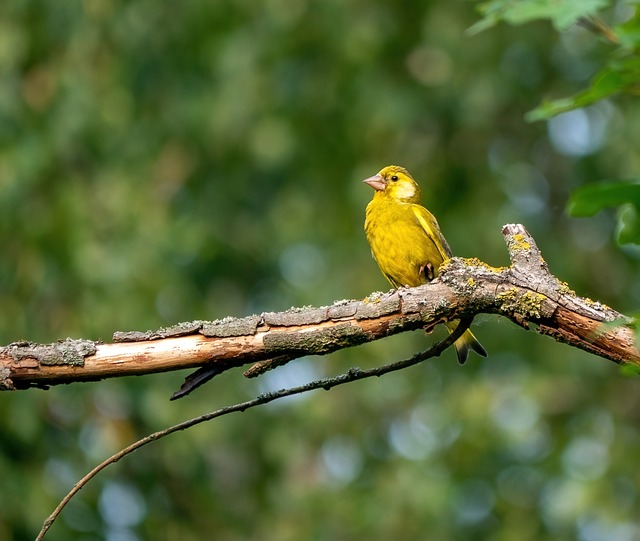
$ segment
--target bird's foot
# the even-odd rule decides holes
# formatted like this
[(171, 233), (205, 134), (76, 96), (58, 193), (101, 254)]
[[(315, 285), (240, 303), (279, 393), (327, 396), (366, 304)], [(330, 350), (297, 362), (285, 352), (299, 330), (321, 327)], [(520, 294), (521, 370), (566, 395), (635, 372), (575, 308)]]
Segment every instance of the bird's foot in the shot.
[(419, 274), (424, 276), (427, 281), (432, 281), (435, 277), (435, 273), (433, 267), (431, 263), (427, 263), (424, 265), (420, 266), (419, 270)]

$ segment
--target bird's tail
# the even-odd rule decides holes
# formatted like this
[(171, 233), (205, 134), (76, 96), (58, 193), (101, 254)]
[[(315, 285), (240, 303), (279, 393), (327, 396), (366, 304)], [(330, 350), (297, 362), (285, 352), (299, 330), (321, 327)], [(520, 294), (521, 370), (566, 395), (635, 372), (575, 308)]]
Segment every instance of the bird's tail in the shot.
[[(454, 344), (458, 359), (459, 364), (462, 365), (466, 362), (469, 351), (472, 350), (481, 356), (486, 357), (487, 352), (468, 328)], [(446, 323), (446, 325), (450, 333), (457, 327), (457, 322)]]

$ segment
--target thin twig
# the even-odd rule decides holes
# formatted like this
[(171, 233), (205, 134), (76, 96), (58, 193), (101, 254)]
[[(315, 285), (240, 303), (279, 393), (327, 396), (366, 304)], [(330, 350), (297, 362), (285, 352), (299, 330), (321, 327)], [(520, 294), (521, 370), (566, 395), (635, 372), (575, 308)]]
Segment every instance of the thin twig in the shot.
[(438, 356), (456, 341), (471, 324), (471, 318), (461, 319), (456, 329), (445, 339), (435, 344), (423, 352), (416, 354), (410, 358), (367, 370), (362, 370), (356, 367), (351, 368), (347, 372), (337, 376), (313, 381), (299, 386), (261, 394), (252, 400), (221, 408), (153, 433), (135, 442), (106, 459), (79, 480), (61, 501), (52, 513), (45, 521), (35, 541), (41, 541), (53, 523), (73, 497), (92, 479), (102, 470), (143, 446), (177, 432), (224, 415), (236, 412), (242, 412), (257, 406), (263, 405), (282, 398), (320, 389), (328, 390), (340, 385), (372, 377), (377, 377), (415, 365), (429, 358)]
[(595, 16), (589, 17), (580, 17), (577, 21), (577, 23), (593, 33), (603, 36), (606, 40), (615, 45), (620, 45), (620, 41), (613, 29), (600, 18)]

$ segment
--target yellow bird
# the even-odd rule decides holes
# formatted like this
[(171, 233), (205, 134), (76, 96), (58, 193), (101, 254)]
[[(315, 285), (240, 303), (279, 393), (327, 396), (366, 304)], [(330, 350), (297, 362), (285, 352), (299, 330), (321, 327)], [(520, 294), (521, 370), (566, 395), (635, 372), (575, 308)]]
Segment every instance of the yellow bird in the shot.
[[(421, 199), (419, 186), (405, 168), (392, 165), (384, 168), (377, 174), (363, 181), (375, 190), (373, 198), (366, 208), (365, 231), (374, 258), (383, 274), (396, 289), (405, 286), (412, 287), (427, 283), (437, 276), (440, 265), (453, 256), (450, 248), (440, 229), (436, 219), (429, 211), (420, 204)], [(464, 365), (470, 349), (482, 356), (487, 356), (487, 352), (468, 329), (455, 343), (459, 363)], [(457, 322), (446, 323), (450, 332), (456, 328)]]

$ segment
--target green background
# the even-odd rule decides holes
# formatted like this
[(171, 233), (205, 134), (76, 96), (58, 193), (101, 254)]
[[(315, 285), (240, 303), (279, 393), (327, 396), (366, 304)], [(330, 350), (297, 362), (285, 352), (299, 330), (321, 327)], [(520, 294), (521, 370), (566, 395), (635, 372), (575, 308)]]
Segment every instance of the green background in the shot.
[[(640, 168), (640, 107), (633, 97), (618, 98), (531, 125), (522, 117), (545, 97), (559, 97), (582, 89), (612, 48), (580, 27), (559, 34), (545, 21), (518, 27), (501, 25), (473, 37), (464, 31), (478, 20), (473, 3), (444, 1), (238, 0), (165, 2), (101, 0), (49, 2), (4, 0), (0, 7), (0, 345), (23, 339), (44, 343), (69, 336), (109, 341), (114, 330), (149, 330), (181, 321), (243, 315), (363, 296), (388, 287), (372, 259), (362, 231), (365, 207), (373, 192), (360, 181), (390, 163), (405, 165), (421, 184), (425, 205), (436, 214), (455, 254), (501, 266), (509, 263), (500, 230), (504, 223), (523, 223), (535, 238), (553, 273), (581, 294), (631, 314), (640, 304), (637, 250), (615, 246), (615, 210), (587, 218), (568, 218), (564, 209), (572, 189), (604, 179), (636, 177)], [(145, 448), (102, 473), (76, 497), (50, 532), (49, 540), (263, 540), (457, 539), (627, 541), (640, 539), (639, 387), (612, 363), (526, 331), (497, 316), (479, 316), (473, 330), (490, 353), (459, 368), (453, 352), (406, 371), (224, 417)], [(321, 358), (306, 358), (252, 381), (236, 370), (225, 374), (182, 401), (169, 403), (185, 372), (0, 394), (0, 539), (29, 540), (69, 488), (100, 460), (153, 430), (260, 393), (344, 371), (350, 366), (371, 367), (409, 356), (445, 334), (440, 329), (429, 337), (418, 331)], [(609, 18), (626, 15), (620, 6)]]

